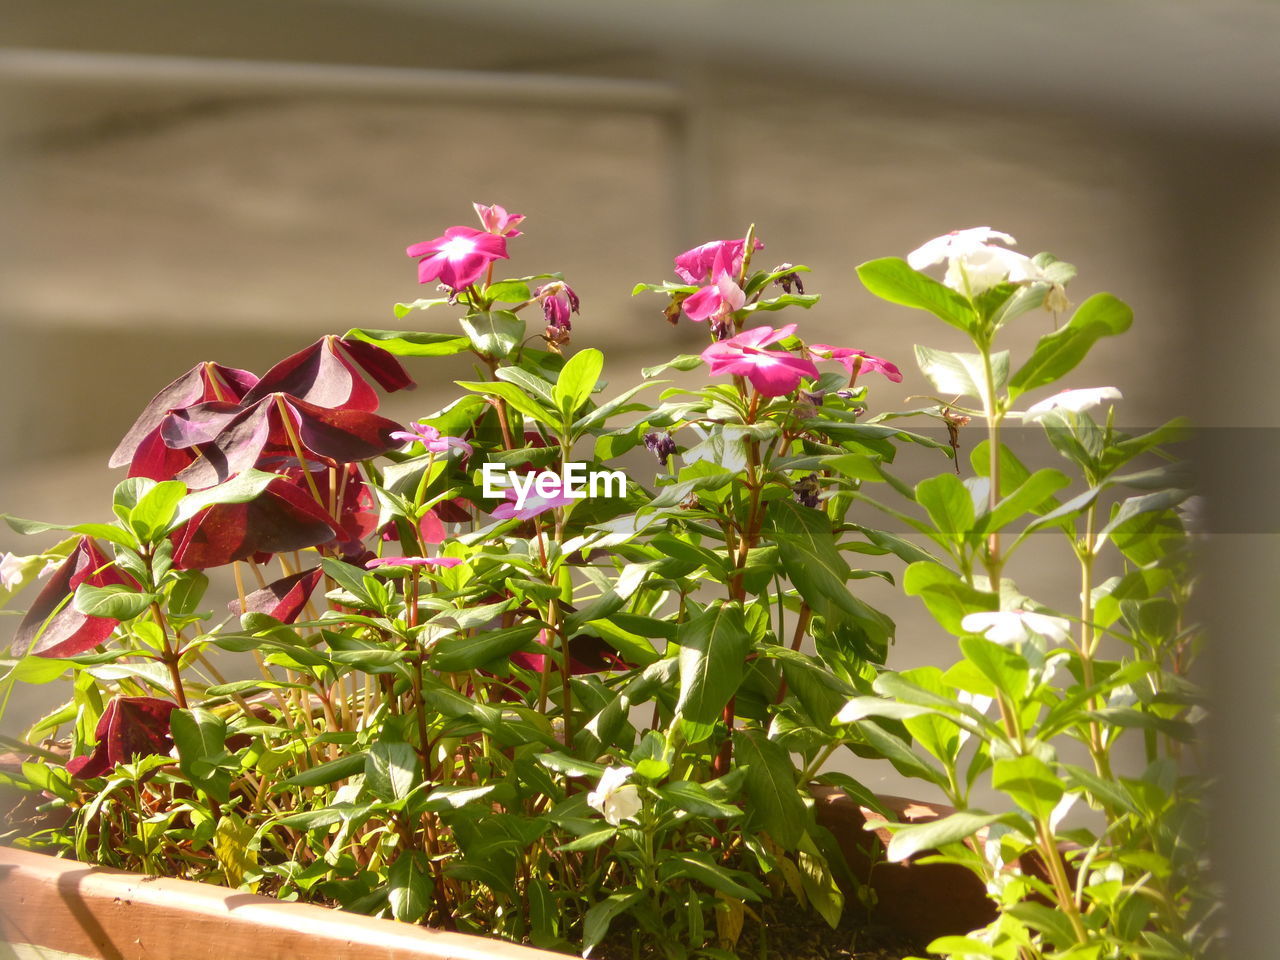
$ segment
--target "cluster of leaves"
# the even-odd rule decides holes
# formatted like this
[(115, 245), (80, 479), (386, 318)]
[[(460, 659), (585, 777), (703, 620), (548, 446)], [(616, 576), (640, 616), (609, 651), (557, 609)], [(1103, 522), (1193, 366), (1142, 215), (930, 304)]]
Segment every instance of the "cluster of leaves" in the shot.
[[(55, 569), (20, 623), (3, 687), (71, 678), (72, 698), (26, 731), (22, 775), (8, 778), (67, 819), (21, 840), (90, 861), (219, 882), (369, 913), (587, 953), (607, 937), (628, 937), (645, 955), (727, 957), (764, 898), (792, 897), (835, 925), (857, 883), (813, 811), (813, 785), (837, 786), (874, 811), (877, 798), (827, 762), (847, 753), (883, 759), (942, 788), (960, 812), (933, 825), (898, 828), (890, 857), (931, 849), (980, 873), (1003, 909), (990, 931), (934, 946), (955, 956), (1040, 957), (1182, 956), (1195, 945), (1179, 924), (1207, 906), (1196, 871), (1196, 783), (1178, 764), (1198, 698), (1186, 677), (1198, 639), (1183, 617), (1190, 581), (1176, 504), (1186, 493), (1163, 472), (1120, 472), (1170, 433), (1131, 437), (1072, 412), (1046, 419), (1050, 439), (1088, 484), (1064, 501), (1065, 473), (1027, 470), (999, 440), (1015, 399), (1068, 373), (1097, 339), (1127, 327), (1127, 308), (1105, 295), (1089, 300), (1016, 371), (990, 346), (1000, 326), (1052, 297), (1061, 275), (961, 294), (894, 260), (860, 268), (871, 292), (932, 312), (973, 335), (978, 354), (917, 353), (940, 393), (977, 397), (990, 432), (967, 482), (946, 472), (911, 489), (890, 473), (899, 444), (954, 448), (868, 412), (861, 371), (898, 372), (884, 360), (749, 323), (763, 312), (811, 307), (794, 265), (754, 270), (755, 236), (705, 245), (676, 258), (680, 282), (641, 287), (668, 297), (667, 318), (708, 321), (709, 349), (648, 370), (640, 385), (611, 390), (596, 349), (564, 356), (578, 299), (557, 274), (494, 280), (517, 218), (479, 207), (485, 232), (458, 227), (411, 249), (424, 279), (444, 279), (447, 296), (397, 306), (396, 314), (460, 312), (458, 333), (357, 329), (319, 341), (262, 375), (202, 363), (157, 394), (111, 459), (131, 474), (115, 491), (114, 522), (61, 526), (6, 518), (20, 532), (74, 535), (13, 570), (4, 600), (49, 562)], [(1004, 568), (1022, 538), (1039, 529), (1066, 533), (1085, 574), (1078, 636), (1052, 649), (1034, 638), (1003, 644), (972, 615), (1051, 616), (1017, 593)], [(851, 565), (873, 560), (906, 567), (902, 582), (962, 644), (953, 669), (885, 670), (893, 622), (855, 595), (856, 581), (895, 573)], [(377, 392), (412, 385), (399, 360), (461, 355), (477, 362), (459, 400), (406, 429), (378, 415)], [(632, 476), (612, 495), (486, 495), (486, 474), (605, 472), (649, 450), (661, 467), (649, 483)], [(1127, 730), (1144, 737), (1149, 765), (1134, 776), (1112, 776), (1110, 755)], [(935, 542), (938, 553), (864, 522), (874, 503)], [(1061, 799), (1079, 796), (1104, 815), (1105, 829), (1062, 828)], [(703, 365), (731, 379), (683, 390), (654, 377)], [(968, 795), (982, 776), (1012, 803), (1009, 811), (975, 811)], [(925, 511), (876, 503), (863, 488), (884, 482)], [(1120, 575), (1092, 582), (1104, 546), (1124, 557)], [(1083, 741), (1092, 766), (1059, 761), (1055, 742)], [(230, 617), (213, 612), (210, 584), (227, 591)], [(527, 308), (539, 309), (546, 329), (526, 330)], [(959, 396), (930, 411), (960, 417)], [(1149, 491), (1104, 509), (1127, 486)]]

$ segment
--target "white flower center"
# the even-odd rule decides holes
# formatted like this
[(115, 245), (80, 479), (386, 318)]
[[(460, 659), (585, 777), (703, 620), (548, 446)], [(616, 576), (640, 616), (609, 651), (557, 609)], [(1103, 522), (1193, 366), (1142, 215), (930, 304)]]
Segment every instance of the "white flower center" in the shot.
[(440, 249), (439, 253), (447, 259), (452, 260), (460, 259), (469, 255), (475, 250), (477, 245), (475, 240), (462, 237), (455, 237), (447, 241)]

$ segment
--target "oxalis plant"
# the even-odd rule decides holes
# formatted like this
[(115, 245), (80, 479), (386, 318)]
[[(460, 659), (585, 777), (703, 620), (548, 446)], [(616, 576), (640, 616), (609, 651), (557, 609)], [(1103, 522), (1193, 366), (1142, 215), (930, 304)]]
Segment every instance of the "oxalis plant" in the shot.
[[(764, 326), (757, 314), (812, 306), (799, 266), (760, 267), (763, 245), (755, 235), (702, 245), (675, 258), (677, 281), (639, 287), (664, 297), (669, 321), (702, 324), (710, 345), (646, 372), (625, 390), (604, 381), (598, 350), (567, 352), (580, 302), (558, 273), (495, 280), (522, 217), (479, 204), (480, 229), (456, 226), (409, 249), (421, 279), (443, 295), (396, 306), (397, 317), (455, 314), (459, 328), (449, 333), (355, 329), (319, 340), (259, 376), (217, 363), (201, 363), (165, 387), (140, 415), (110, 461), (129, 478), (116, 487), (112, 523), (51, 524), (6, 517), (22, 533), (71, 535), (32, 557), (5, 557), (1, 571), (7, 604), (18, 590), (45, 579), (19, 623), (0, 697), (17, 684), (61, 681), (72, 697), (7, 745), (26, 761), (6, 779), (30, 794), (17, 843), (155, 874), (186, 877), (585, 954), (730, 957), (749, 924), (766, 954), (768, 911), (790, 901), (837, 925), (849, 892), (874, 899), (846, 866), (810, 797), (816, 783), (883, 813), (876, 797), (828, 763), (852, 755), (884, 759), (942, 789), (960, 812), (928, 826), (900, 827), (888, 852), (893, 860), (934, 848), (980, 873), (1000, 905), (1000, 918), (986, 931), (933, 946), (956, 956), (1184, 956), (1208, 936), (1209, 899), (1196, 877), (1196, 781), (1188, 770), (1194, 697), (1184, 534), (1173, 508), (1186, 495), (1167, 469), (1128, 470), (1170, 436), (1168, 429), (1134, 438), (1091, 420), (1077, 391), (1031, 408), (1086, 489), (1066, 499), (1067, 474), (1029, 471), (1000, 440), (1020, 394), (1048, 385), (1073, 367), (1101, 335), (1120, 332), (1128, 311), (1111, 297), (1088, 299), (1060, 330), (1047, 335), (1016, 374), (1006, 353), (992, 352), (1004, 322), (1047, 304), (1061, 310), (1071, 269), (1045, 256), (1030, 261), (972, 231), (933, 241), (914, 261), (877, 261), (860, 269), (873, 293), (929, 310), (971, 334), (978, 354), (917, 353), (940, 395), (922, 415), (986, 418), (989, 439), (973, 451), (977, 480), (960, 481), (949, 470), (912, 489), (889, 468), (903, 443), (955, 457), (958, 444), (910, 430), (869, 404), (866, 375), (902, 379), (892, 363), (847, 346), (804, 341), (794, 325)], [(964, 660), (941, 668), (894, 674), (883, 669), (894, 624), (857, 596), (859, 579), (902, 584), (959, 637)], [(1007, 566), (1022, 538), (1041, 529), (1065, 534), (1083, 571), (1079, 612), (1044, 610), (1016, 593)], [(395, 392), (413, 385), (401, 359), (470, 357), (459, 400), (406, 426), (379, 415), (376, 387)], [(1113, 762), (1117, 741), (1137, 736), (1147, 752), (1135, 772)], [(1008, 810), (976, 811), (970, 793), (986, 777)], [(876, 503), (863, 490), (880, 480), (914, 503)], [(1086, 827), (1064, 820), (1065, 797), (1098, 811)], [(930, 547), (870, 525), (873, 516), (920, 531)], [(700, 390), (671, 386), (663, 372), (702, 370)], [(944, 284), (913, 268), (948, 259)], [(1083, 743), (1080, 760), (1059, 759), (1057, 741)], [(1102, 580), (1106, 549), (1122, 557), (1123, 568)]]

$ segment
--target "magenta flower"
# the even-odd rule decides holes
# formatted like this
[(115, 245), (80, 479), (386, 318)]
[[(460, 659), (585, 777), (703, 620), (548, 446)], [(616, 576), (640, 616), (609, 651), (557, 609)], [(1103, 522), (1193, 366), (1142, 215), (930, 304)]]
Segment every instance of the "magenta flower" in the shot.
[[(674, 258), (675, 273), (686, 282), (692, 284), (704, 284), (713, 279), (722, 270), (735, 277), (741, 272), (745, 243), (743, 239), (713, 241), (691, 249)], [(752, 250), (764, 249), (764, 244), (757, 239)], [(717, 260), (722, 262), (717, 269)]]
[(762, 348), (782, 340), (794, 333), (796, 325), (791, 324), (777, 330), (767, 326), (747, 330), (729, 339), (712, 344), (701, 353), (702, 359), (709, 364), (711, 375), (728, 374), (746, 377), (761, 395), (772, 397), (784, 395), (796, 389), (802, 377), (818, 380), (819, 374), (812, 361), (783, 351), (770, 351)]
[(464, 561), (460, 558), (450, 557), (383, 557), (369, 560), (365, 564), (366, 569), (374, 569), (380, 567), (398, 567), (407, 566), (430, 567), (442, 567), (449, 568), (459, 565)]
[(528, 520), (550, 510), (568, 505), (574, 502), (575, 498), (565, 494), (562, 487), (552, 494), (542, 494), (532, 484), (522, 492), (512, 488), (507, 490), (505, 494), (507, 502), (498, 505), (491, 513), (495, 519), (511, 519)]
[(395, 431), (390, 434), (391, 438), (404, 442), (415, 442), (422, 443), (426, 450), (433, 453), (442, 453), (455, 448), (464, 451), (464, 456), (470, 456), (474, 450), (471, 445), (460, 438), (448, 436), (442, 436), (437, 428), (419, 423), (411, 423), (408, 431)]
[(513, 228), (525, 219), (525, 215), (515, 214), (510, 214), (501, 206), (496, 204), (487, 206), (477, 203), (472, 204), (481, 221), (485, 232), (490, 234), (509, 239), (523, 235), (520, 231)]
[(555, 281), (537, 288), (533, 298), (541, 300), (547, 325), (561, 331), (571, 330), (571, 315), (579, 312), (580, 301), (573, 289), (561, 281)]
[(852, 377), (856, 371), (879, 372), (892, 382), (901, 382), (903, 377), (899, 369), (895, 364), (857, 349), (836, 347), (824, 344), (813, 344), (809, 346), (809, 351), (820, 359), (837, 361), (843, 365)]
[(437, 280), (456, 291), (466, 287), (477, 280), (489, 264), (498, 259), (508, 259), (505, 238), (464, 226), (454, 226), (446, 230), (443, 236), (407, 247), (406, 254), (418, 259), (419, 283), (427, 283)]
[(703, 287), (683, 301), (682, 305), (685, 313), (690, 319), (698, 322), (710, 320), (714, 323), (723, 324), (730, 315), (745, 305), (745, 294), (727, 272), (720, 272), (714, 284)]

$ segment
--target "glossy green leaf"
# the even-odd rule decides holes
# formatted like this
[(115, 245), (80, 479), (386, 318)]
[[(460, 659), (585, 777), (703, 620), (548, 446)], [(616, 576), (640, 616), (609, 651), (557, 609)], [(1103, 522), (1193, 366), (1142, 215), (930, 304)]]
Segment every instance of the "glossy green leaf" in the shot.
[(747, 808), (750, 817), (761, 825), (774, 840), (790, 851), (795, 849), (806, 829), (807, 811), (796, 785), (795, 774), (789, 753), (779, 744), (768, 739), (764, 731), (751, 727), (735, 731), (733, 738), (736, 762), (747, 767), (745, 786), (750, 802)]
[(430, 666), (434, 669), (445, 673), (465, 671), (493, 665), (518, 650), (529, 647), (542, 625), (539, 621), (496, 630), (483, 631), (472, 637), (460, 636), (447, 637), (438, 643), (430, 659)]
[(485, 313), (472, 314), (459, 321), (470, 340), (472, 347), (481, 354), (497, 358), (507, 358), (525, 338), (525, 323), (518, 315), (507, 311), (493, 311)]
[[(939, 350), (917, 344), (914, 349), (918, 366), (942, 396), (969, 396), (980, 399), (985, 403), (988, 393), (986, 369), (981, 355), (973, 353), (958, 353)], [(1009, 351), (1000, 351), (990, 356), (993, 387), (998, 398), (1008, 380), (1009, 360)]]
[(418, 850), (403, 850), (392, 865), (387, 876), (387, 895), (393, 918), (402, 922), (415, 923), (423, 918), (430, 906), (434, 885), (426, 854)]
[(603, 368), (604, 358), (602, 351), (592, 348), (587, 348), (578, 352), (571, 357), (562, 369), (554, 386), (553, 399), (567, 422), (586, 403), (596, 386)]
[(751, 638), (747, 630), (742, 608), (734, 603), (718, 603), (710, 606), (681, 625), (677, 638), (679, 644), (680, 688), (675, 710), (682, 716), (682, 728), (689, 743), (701, 742), (711, 736), (724, 708), (742, 681), (745, 657), (750, 648)]
[(895, 829), (886, 852), (887, 859), (891, 862), (902, 861), (922, 851), (935, 850), (949, 843), (960, 842), (1000, 819), (1001, 815), (964, 811), (924, 823), (914, 824)]
[(160, 598), (153, 594), (139, 592), (135, 589), (124, 585), (110, 585), (103, 587), (97, 587), (87, 583), (81, 583), (75, 591), (74, 606), (78, 612), (91, 616), (113, 619), (122, 621), (129, 620), (143, 613)]
[(967, 332), (972, 329), (977, 320), (974, 310), (961, 295), (913, 268), (904, 260), (897, 258), (882, 258), (864, 263), (857, 268), (858, 277), (870, 292), (890, 302), (930, 312), (948, 324)]
[(458, 385), (468, 390), (501, 398), (521, 413), (544, 425), (554, 427), (558, 425), (558, 417), (536, 400), (528, 395), (523, 388), (513, 383), (503, 381), (487, 382), (475, 382), (459, 381)]
[(1045, 762), (1034, 756), (1028, 756), (995, 760), (992, 773), (992, 785), (1007, 795), (1020, 807), (1036, 819), (1047, 821), (1064, 792), (1064, 785)]
[(405, 799), (421, 781), (421, 770), (416, 752), (408, 743), (393, 741), (377, 741), (369, 747), (364, 762), (365, 786), (379, 800), (392, 801)]
[(1013, 376), (1009, 384), (1010, 397), (1015, 398), (1028, 391), (1054, 382), (1074, 368), (1100, 338), (1120, 334), (1130, 327), (1133, 317), (1131, 308), (1121, 300), (1107, 293), (1099, 293), (1090, 297), (1079, 306), (1068, 323), (1059, 329), (1041, 338), (1031, 356)]

